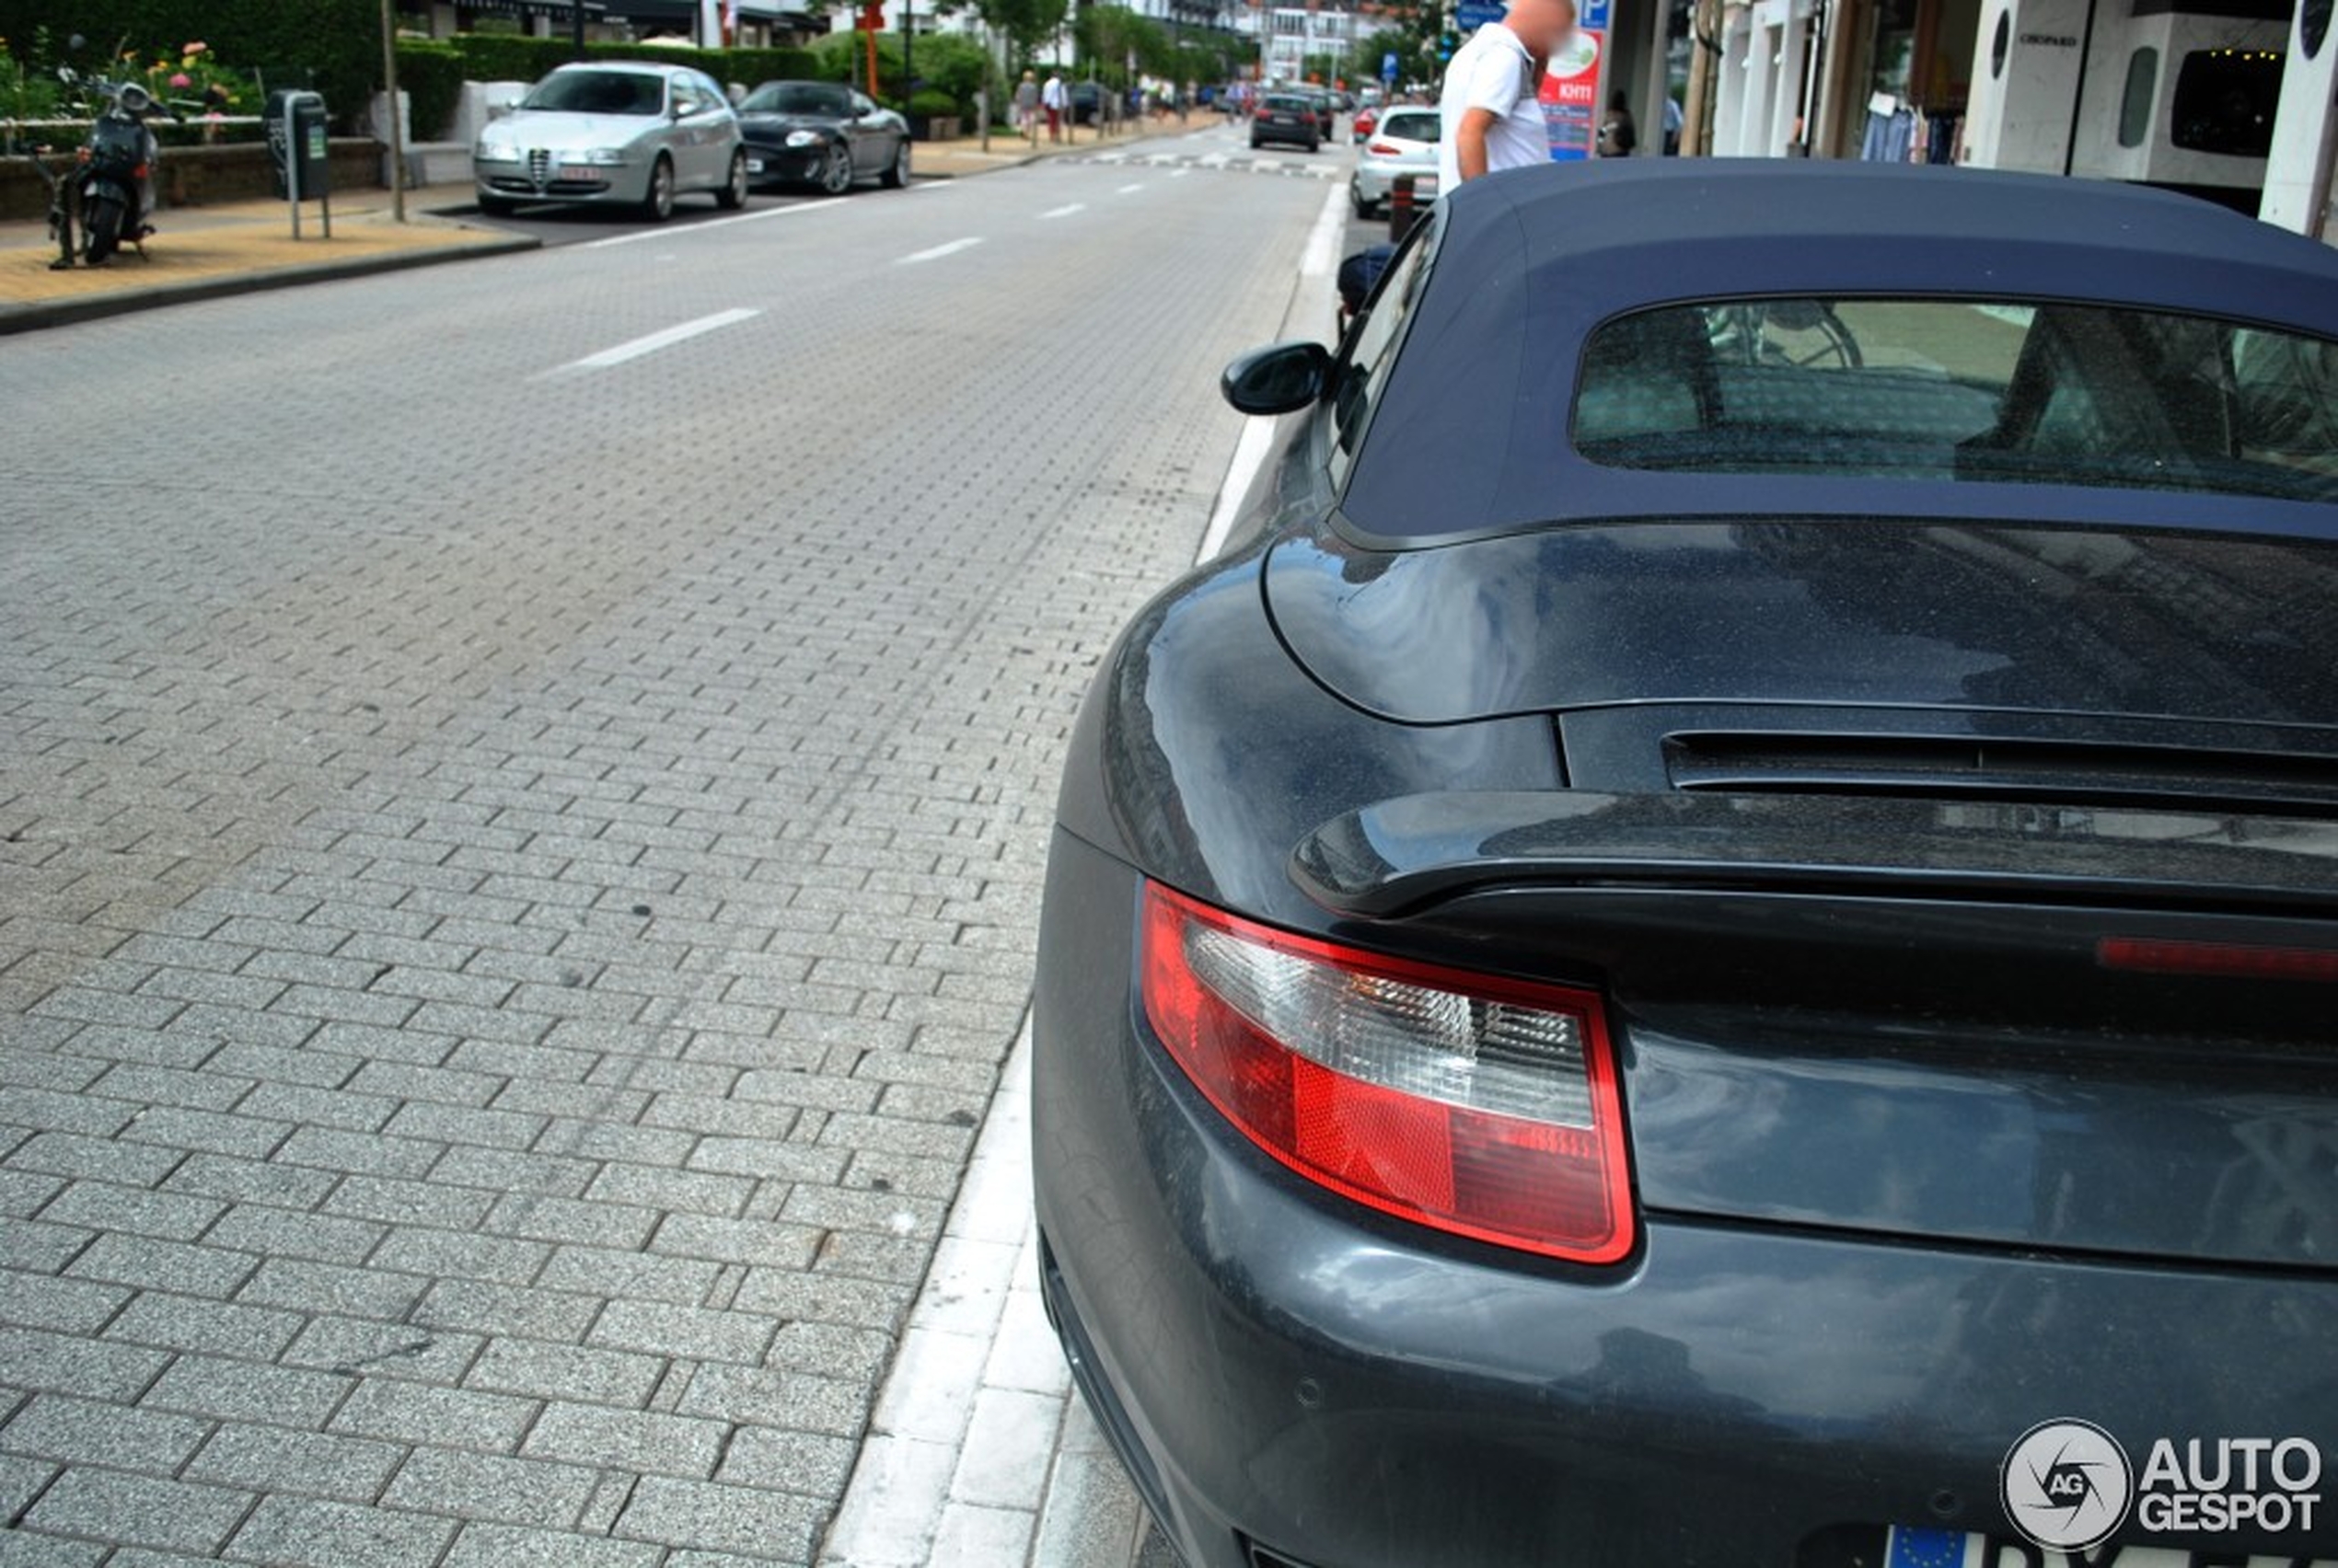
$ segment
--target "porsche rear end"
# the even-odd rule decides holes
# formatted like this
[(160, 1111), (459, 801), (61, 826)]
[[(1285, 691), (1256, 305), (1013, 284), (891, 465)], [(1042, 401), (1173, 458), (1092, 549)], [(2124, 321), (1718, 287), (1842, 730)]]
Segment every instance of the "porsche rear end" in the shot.
[[(1036, 1142), (1047, 1292), (1081, 1381), (1159, 1517), (1197, 1568), (1992, 1563), (2338, 1562), (2338, 1528), (2321, 1504), (2338, 1435), (2338, 795), (2311, 756), (2264, 752), (2261, 768), (2193, 749), (2188, 808), (2151, 744), (2031, 753), (1971, 731), (2142, 733), (2140, 720), (1832, 709), (1825, 727), (1708, 678), (1693, 703), (1580, 703), (1534, 686), (1530, 649), (1508, 693), (1449, 691), (1399, 656), (1356, 679), (1269, 560), (1140, 625), (1091, 699), (1049, 870), (1037, 1008)], [(1321, 579), (1361, 621), (1375, 592), (1406, 594), (1406, 625), (1453, 626), (1407, 565), (1348, 560)], [(1954, 768), (1907, 746), (1868, 740), (1917, 730), (1964, 737), (1987, 758)], [(1499, 542), (1441, 552), (1456, 582), (1511, 580), (1463, 559)], [(1275, 727), (1220, 713), (1232, 688)], [(1615, 554), (1616, 532), (1569, 548)]]

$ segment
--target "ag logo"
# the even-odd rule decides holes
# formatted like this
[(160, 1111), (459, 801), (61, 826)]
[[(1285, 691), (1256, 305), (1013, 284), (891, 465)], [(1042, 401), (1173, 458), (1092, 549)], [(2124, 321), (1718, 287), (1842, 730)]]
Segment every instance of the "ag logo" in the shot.
[(2008, 1519), (2024, 1537), (2042, 1549), (2065, 1553), (2084, 1552), (2101, 1543), (2125, 1521), (2134, 1493), (2133, 1470), (2122, 1447), (2106, 1430), (2087, 1422), (2065, 1419), (2045, 1422), (2026, 1432), (2008, 1450), (2001, 1473), (2001, 1497)]

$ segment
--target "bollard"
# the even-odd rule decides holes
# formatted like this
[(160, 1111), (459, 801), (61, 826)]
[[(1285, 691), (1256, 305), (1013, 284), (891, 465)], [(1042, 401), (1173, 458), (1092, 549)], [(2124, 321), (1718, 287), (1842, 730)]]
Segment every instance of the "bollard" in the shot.
[(1401, 243), (1418, 218), (1416, 203), (1416, 184), (1418, 177), (1411, 173), (1401, 173), (1393, 179), (1389, 204), (1389, 235), (1391, 243)]

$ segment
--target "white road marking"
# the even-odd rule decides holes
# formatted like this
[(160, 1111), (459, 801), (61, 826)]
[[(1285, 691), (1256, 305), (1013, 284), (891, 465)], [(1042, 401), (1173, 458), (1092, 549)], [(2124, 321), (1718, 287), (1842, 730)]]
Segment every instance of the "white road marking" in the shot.
[(839, 210), (843, 203), (834, 202), (804, 202), (785, 206), (750, 212), (729, 217), (715, 219), (675, 229), (660, 227), (586, 242), (575, 248), (585, 250), (628, 245), (650, 239), (671, 239), (692, 236), (740, 224), (816, 212)]
[(1054, 219), (1072, 215), (1084, 210), (1084, 203), (1073, 202), (1049, 210), (1039, 214), (1040, 219)]
[(915, 264), (941, 259), (978, 246), (984, 241), (979, 237), (966, 237), (898, 258), (897, 264)]
[(1121, 186), (1115, 194), (1127, 195), (1141, 191), (1144, 188), (1142, 182)]
[(1188, 167), (1178, 167), (1171, 171), (1169, 178), (1175, 179), (1186, 177), (1192, 170)]
[(1329, 194), (1302, 252), (1300, 271), (1302, 278), (1327, 276), (1335, 271), (1338, 261), (1338, 249), (1345, 233), (1347, 218), (1344, 192), (1336, 190)]
[(628, 341), (575, 361), (564, 369), (599, 369), (617, 365), (725, 327), (755, 317), (762, 312), (754, 308), (735, 308), (699, 318)]

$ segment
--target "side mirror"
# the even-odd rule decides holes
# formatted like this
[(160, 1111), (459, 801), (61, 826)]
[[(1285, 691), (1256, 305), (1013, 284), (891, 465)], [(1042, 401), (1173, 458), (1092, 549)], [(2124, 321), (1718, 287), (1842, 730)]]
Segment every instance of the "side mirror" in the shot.
[(521, 99), (519, 96), (506, 94), (489, 98), (485, 106), (486, 118), (491, 121), (502, 119), (515, 112), (519, 106)]
[(1333, 362), (1329, 352), (1315, 341), (1287, 341), (1254, 351), (1232, 363), (1221, 375), (1221, 392), (1231, 406), (1247, 415), (1279, 415), (1302, 409), (1321, 399), (1329, 385)]

